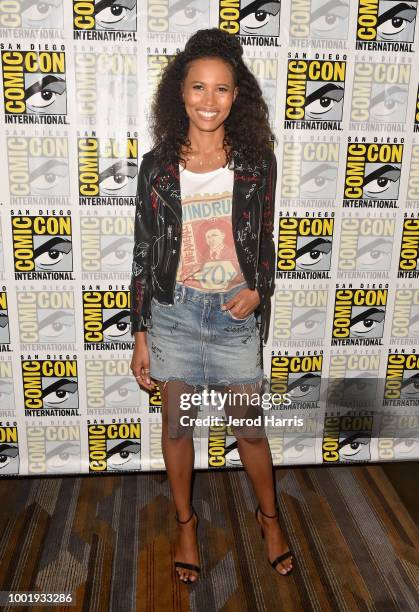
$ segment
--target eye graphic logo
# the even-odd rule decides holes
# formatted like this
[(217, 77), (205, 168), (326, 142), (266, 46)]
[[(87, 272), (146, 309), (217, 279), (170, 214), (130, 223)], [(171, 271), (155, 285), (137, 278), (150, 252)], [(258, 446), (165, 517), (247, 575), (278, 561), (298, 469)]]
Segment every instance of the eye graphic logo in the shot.
[(299, 200), (304, 199), (310, 200), (314, 205), (324, 203), (335, 198), (337, 181), (339, 156), (339, 143), (317, 142), (306, 142), (286, 141), (283, 145), (282, 178), (281, 190), (282, 200), (293, 199)]
[(418, 278), (419, 274), (419, 217), (412, 217), (403, 219), (403, 229), (399, 261), (398, 278)]
[(350, 355), (334, 354), (330, 356), (328, 385), (327, 392), (327, 403), (328, 409), (342, 411), (361, 408), (372, 410), (379, 396), (379, 372), (380, 358), (379, 354), (360, 354), (354, 353)]
[(336, 289), (335, 297), (334, 316), (332, 335), (332, 345), (367, 345), (374, 344), (381, 345), (384, 328), (388, 289)]
[(15, 409), (15, 408), (13, 376), (12, 363), (9, 361), (0, 361), (0, 416), (8, 417)]
[(81, 454), (80, 433), (80, 427), (76, 424), (56, 425), (50, 424), (47, 426), (34, 426), (27, 425), (26, 432), (29, 473), (33, 474), (52, 473), (74, 473), (80, 471), (80, 458)]
[(140, 404), (140, 390), (136, 381), (132, 375), (130, 368), (130, 362), (125, 359), (96, 359), (86, 359), (85, 365), (86, 379), (86, 390), (88, 413), (98, 415), (103, 414), (107, 410), (115, 412), (129, 409), (131, 413), (138, 411)]
[(419, 289), (398, 287), (395, 296), (391, 335), (391, 342), (406, 344), (419, 344)]
[(7, 138), (7, 145), (9, 180), (11, 203), (15, 205), (40, 204), (44, 206), (57, 204), (57, 196), (61, 196), (60, 203), (67, 206), (70, 202), (68, 143), (67, 137), (56, 137), (52, 136), (36, 137), (12, 136)]
[(2, 51), (2, 61), (5, 119), (5, 123), (17, 123), (19, 115), (28, 115), (28, 123), (66, 123), (65, 116), (67, 112), (65, 52), (31, 51)]
[(305, 346), (315, 346), (323, 343), (325, 334), (326, 309), (328, 290), (303, 289), (293, 290), (283, 290), (277, 289), (275, 293), (273, 319), (273, 345), (286, 346), (298, 345)]
[(340, 241), (338, 268), (340, 277), (351, 278), (362, 271), (367, 276), (371, 274), (376, 278), (378, 272), (389, 272), (390, 268), (394, 238), (395, 219), (375, 218), (344, 217), (341, 222)]
[(277, 0), (270, 1), (260, 0), (220, 0), (219, 5), (219, 28), (227, 33), (240, 36), (240, 41), (242, 45), (250, 45), (254, 44), (252, 39), (256, 37), (258, 46), (279, 46), (278, 41), (280, 25), (280, 11), (281, 3)]
[(77, 416), (79, 406), (78, 393), (77, 360), (28, 360), (21, 361), (25, 416)]
[(89, 465), (89, 472), (95, 472), (130, 471), (137, 471), (141, 470), (141, 427), (140, 418), (135, 422), (128, 423), (96, 424), (88, 423)]
[(94, 137), (78, 139), (79, 191), (79, 201), (81, 205), (94, 203), (113, 204), (127, 204), (134, 205), (137, 185), (138, 157), (138, 140), (134, 138), (129, 138), (122, 143), (114, 139), (98, 139)]
[(288, 59), (288, 66), (285, 114), (284, 128), (289, 129), (319, 129), (341, 130), (340, 123), (342, 119), (346, 68), (346, 61), (327, 61), (296, 59)]
[(10, 474), (19, 474), (19, 454), (18, 431), (16, 422), (12, 425), (6, 424), (3, 425), (0, 421), (0, 475)]
[[(52, 346), (54, 350), (75, 350), (70, 344), (75, 344), (75, 323), (74, 296), (72, 291), (20, 291), (16, 292), (17, 300), (20, 340), (21, 344), (44, 344)], [(24, 350), (31, 350), (35, 347), (27, 346)]]
[(371, 460), (370, 445), (374, 420), (372, 416), (351, 416), (347, 415), (339, 416), (332, 416), (326, 415), (324, 421), (322, 448), (323, 463), (346, 463)]
[(276, 278), (329, 278), (333, 237), (334, 218), (307, 218), (281, 217), (279, 221), (277, 269)]
[(418, 406), (419, 396), (419, 355), (415, 354), (395, 353), (390, 353), (388, 356), (384, 396), (384, 406)]
[[(339, 0), (336, 2), (330, 2), (330, 0), (309, 0), (306, 2), (292, 2), (290, 12), (290, 36), (299, 39), (314, 38), (312, 39), (343, 40), (347, 40), (349, 9), (349, 0)], [(295, 47), (295, 41), (291, 42)]]
[(0, 352), (7, 347), (1, 347), (1, 345), (7, 345), (10, 343), (9, 320), (8, 310), (7, 303), (7, 295), (5, 291), (0, 291)]
[(416, 457), (419, 449), (419, 441), (417, 435), (419, 424), (419, 419), (417, 413), (409, 414), (400, 414), (393, 413), (382, 415), (378, 435), (378, 451), (380, 460), (408, 460)]
[(73, 269), (72, 244), (72, 225), (70, 216), (12, 216), (12, 230), (14, 257), (15, 279), (45, 279), (52, 278), (66, 280), (74, 280), (70, 273)]
[(25, 2), (18, 0), (19, 1), (3, 3), (0, 18), (0, 27), (9, 28), (18, 28), (34, 30), (63, 29), (63, 9), (62, 0), (46, 0), (42, 2)]
[(133, 347), (130, 330), (130, 295), (129, 291), (91, 291), (85, 290), (83, 293), (83, 308), (84, 328), (85, 350), (92, 350), (98, 348), (105, 350), (120, 350)]
[(393, 144), (359, 143), (348, 143), (343, 206), (355, 206), (365, 207), (376, 206), (375, 202), (384, 208), (396, 208), (399, 195), (400, 180), (403, 152), (403, 144)]
[(388, 124), (404, 124), (406, 119), (411, 66), (402, 62), (394, 63), (355, 62), (351, 105), (350, 130), (382, 131)]
[(157, 2), (149, 0), (147, 12), (147, 28), (150, 39), (153, 34), (178, 33), (193, 33), (198, 29), (210, 27), (210, 4), (209, 0), (164, 0)]
[(321, 384), (321, 376), (323, 360), (323, 355), (311, 356), (290, 356), (286, 355), (276, 356), (271, 356), (270, 393), (277, 393), (281, 395), (288, 394), (292, 402), (292, 405), (296, 407), (312, 407), (320, 400)]
[(121, 40), (136, 41), (135, 33), (137, 28), (137, 0), (73, 0), (73, 15), (74, 39), (89, 40)]
[(414, 39), (417, 9), (417, 0), (406, 1), (392, 0), (359, 0), (357, 24), (357, 38), (356, 49), (387, 51), (400, 51), (407, 52), (413, 51), (412, 46)]
[[(77, 120), (84, 125), (105, 124), (112, 128), (122, 125), (121, 121), (135, 126), (138, 120), (137, 95), (139, 85), (137, 81), (137, 56), (134, 48), (130, 53), (80, 52), (74, 52), (75, 76), (75, 89), (74, 98)], [(109, 38), (109, 32), (105, 36)]]
[(106, 280), (117, 279), (124, 275), (129, 277), (131, 270), (131, 262), (134, 243), (133, 241), (134, 221), (132, 217), (95, 217), (82, 215), (80, 220), (81, 230), (81, 244), (83, 279), (98, 279), (98, 273), (101, 279)]

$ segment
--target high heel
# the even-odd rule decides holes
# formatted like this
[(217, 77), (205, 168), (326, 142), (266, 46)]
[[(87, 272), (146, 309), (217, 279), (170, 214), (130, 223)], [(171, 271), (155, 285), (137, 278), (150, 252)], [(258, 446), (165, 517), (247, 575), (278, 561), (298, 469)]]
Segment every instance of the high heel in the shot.
[[(199, 575), (200, 571), (200, 566), (184, 562), (179, 561), (175, 561), (174, 564), (175, 568), (181, 568), (196, 571)], [(176, 511), (175, 517), (176, 521), (181, 524), (185, 524), (189, 522), (195, 514), (197, 520), (196, 523), (196, 528), (197, 528), (199, 520), (198, 516), (197, 516), (195, 511), (192, 506), (192, 512), (190, 516), (187, 520), (183, 521), (179, 520), (178, 516)], [(198, 577), (195, 581), (189, 579), (185, 580), (181, 580), (187, 584), (191, 584), (198, 581)]]
[[(276, 558), (272, 562), (268, 560), (270, 564), (276, 573), (282, 576), (287, 576), (293, 573), (293, 568), (289, 570), (284, 574), (276, 571), (276, 566), (283, 561), (288, 558), (293, 556), (292, 550), (289, 550), (284, 553)], [(278, 507), (276, 503), (276, 508), (277, 512), (273, 515), (266, 515), (261, 509), (259, 504), (257, 507), (255, 513), (255, 517), (261, 528), (261, 536), (263, 540), (265, 537), (264, 530), (258, 519), (258, 511), (267, 518), (278, 518)]]

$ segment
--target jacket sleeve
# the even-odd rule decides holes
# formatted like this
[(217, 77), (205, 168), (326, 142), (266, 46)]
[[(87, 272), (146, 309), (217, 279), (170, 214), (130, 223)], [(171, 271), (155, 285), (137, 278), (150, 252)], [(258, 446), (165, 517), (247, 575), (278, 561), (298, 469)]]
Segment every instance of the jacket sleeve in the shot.
[(151, 256), (153, 225), (153, 218), (150, 191), (150, 187), (145, 168), (146, 163), (143, 159), (139, 170), (137, 188), (137, 198), (134, 228), (134, 242), (132, 272), (130, 288), (130, 312), (131, 334), (140, 331), (145, 331), (150, 324), (150, 311), (152, 291), (151, 278)]
[(262, 333), (263, 342), (266, 344), (269, 331), (269, 323), (271, 308), (270, 299), (274, 292), (275, 286), (275, 274), (276, 258), (275, 245), (273, 237), (274, 226), (275, 198), (277, 174), (277, 163), (273, 150), (267, 173), (267, 179), (262, 212), (262, 219), (259, 258), (257, 273), (257, 282), (256, 286), (261, 297), (261, 302), (260, 309), (261, 313)]

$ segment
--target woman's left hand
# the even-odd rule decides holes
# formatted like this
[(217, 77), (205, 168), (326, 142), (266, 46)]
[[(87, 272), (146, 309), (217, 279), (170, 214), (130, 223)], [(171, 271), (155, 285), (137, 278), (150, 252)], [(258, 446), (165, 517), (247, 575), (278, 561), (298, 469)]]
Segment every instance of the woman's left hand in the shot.
[(244, 319), (250, 315), (257, 307), (260, 303), (260, 296), (257, 289), (253, 290), (246, 288), (241, 290), (229, 300), (222, 305), (221, 310), (230, 310), (230, 312), (235, 318)]

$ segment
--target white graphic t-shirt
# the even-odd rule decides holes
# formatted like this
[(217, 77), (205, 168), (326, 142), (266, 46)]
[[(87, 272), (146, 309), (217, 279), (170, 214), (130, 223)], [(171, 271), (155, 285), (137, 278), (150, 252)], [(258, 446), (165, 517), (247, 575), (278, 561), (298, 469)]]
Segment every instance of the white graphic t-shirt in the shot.
[(245, 281), (237, 257), (233, 236), (231, 219), (234, 170), (227, 167), (204, 173), (191, 172), (179, 165), (182, 206), (182, 238), (181, 253), (177, 277), (177, 281), (206, 292), (225, 292)]

